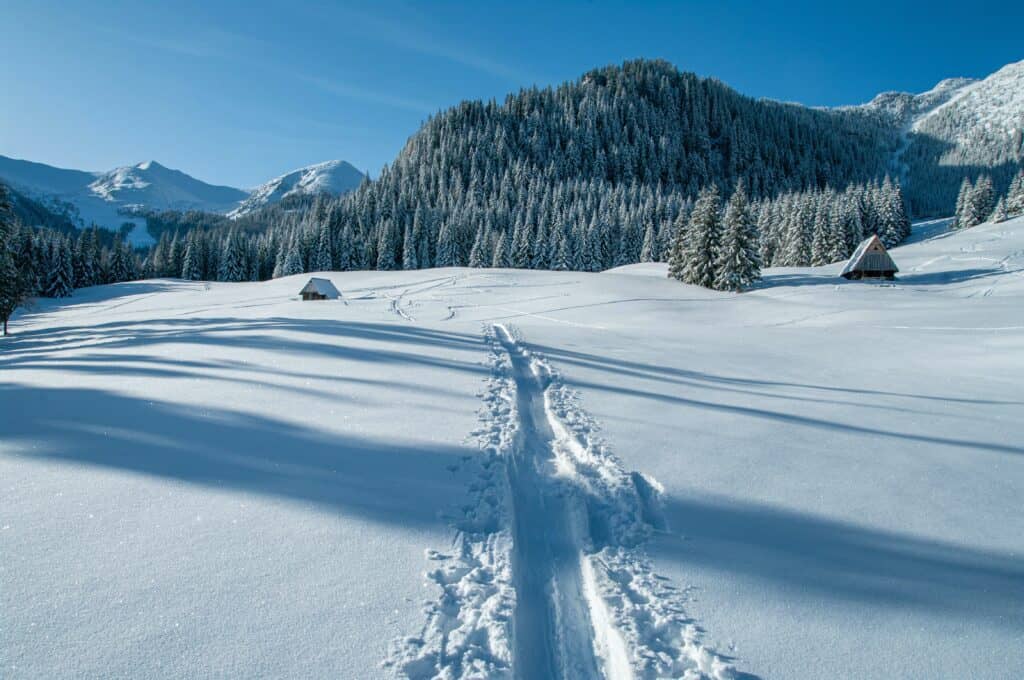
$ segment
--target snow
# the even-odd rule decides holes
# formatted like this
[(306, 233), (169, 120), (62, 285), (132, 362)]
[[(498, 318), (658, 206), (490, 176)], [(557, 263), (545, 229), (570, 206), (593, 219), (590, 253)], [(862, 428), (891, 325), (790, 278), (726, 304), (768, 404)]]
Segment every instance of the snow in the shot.
[(228, 217), (241, 217), (269, 204), (276, 203), (289, 196), (320, 193), (341, 194), (354, 190), (364, 180), (364, 175), (349, 163), (338, 160), (332, 160), (298, 169), (280, 176), (252, 190), (251, 194), (236, 207), (228, 213)]
[(929, 108), (913, 119), (912, 128), (915, 132), (929, 132), (928, 121), (941, 111), (953, 109), (957, 119), (966, 124), (958, 125), (957, 144), (966, 144), (980, 130), (1003, 132), (1009, 137), (1012, 132), (1024, 129), (1024, 60), (1006, 65), (983, 80), (965, 83), (937, 105)]
[(261, 283), (203, 283), (157, 280), (89, 288), (16, 317), (0, 347), (0, 495), (0, 612), (0, 660), (5, 678), (86, 676), (521, 677), (527, 667), (554, 677), (595, 665), (605, 677), (1016, 677), (1024, 670), (1024, 516), (1019, 512), (1024, 467), (1023, 376), (1024, 218), (950, 233), (942, 222), (917, 225), (910, 244), (889, 251), (902, 272), (891, 285), (838, 279), (841, 265), (767, 270), (759, 288), (737, 297), (667, 281), (663, 264), (634, 265), (603, 273), (452, 269), (400, 272), (316, 273), (345, 292), (345, 301), (300, 302), (296, 295), (310, 274)]
[(136, 210), (198, 210), (238, 217), (292, 195), (323, 192), (341, 194), (356, 188), (363, 179), (363, 174), (344, 161), (329, 161), (309, 166), (278, 177), (250, 192), (230, 187), (207, 184), (180, 171), (168, 168), (153, 160), (100, 172), (61, 169), (44, 164), (0, 156), (0, 178), (47, 204), (59, 203), (70, 204), (77, 212), (77, 222), (82, 228), (95, 224), (115, 231), (128, 221), (137, 226), (127, 236), (134, 246), (152, 245), (153, 240), (146, 230), (146, 219), (130, 214)]

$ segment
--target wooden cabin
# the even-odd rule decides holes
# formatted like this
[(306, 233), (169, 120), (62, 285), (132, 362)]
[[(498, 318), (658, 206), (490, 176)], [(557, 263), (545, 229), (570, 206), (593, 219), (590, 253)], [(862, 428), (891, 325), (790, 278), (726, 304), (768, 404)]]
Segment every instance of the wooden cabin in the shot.
[(338, 299), (341, 295), (331, 281), (327, 279), (314, 277), (310, 279), (300, 292), (301, 297), (303, 301), (318, 300)]
[(898, 268), (879, 239), (877, 235), (872, 235), (857, 246), (853, 254), (839, 275), (849, 280), (875, 279), (894, 280)]

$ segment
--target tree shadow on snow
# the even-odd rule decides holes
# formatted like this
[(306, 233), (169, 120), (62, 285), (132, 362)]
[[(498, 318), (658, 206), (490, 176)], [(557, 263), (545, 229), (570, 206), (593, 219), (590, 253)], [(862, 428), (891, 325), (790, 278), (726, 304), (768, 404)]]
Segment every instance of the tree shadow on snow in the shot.
[(250, 492), (326, 506), (341, 513), (402, 526), (437, 524), (437, 512), (464, 493), (465, 480), (456, 480), (449, 468), (476, 449), (421, 440), (381, 439), (323, 432), (315, 428), (230, 410), (183, 406), (162, 402), (137, 399), (102, 390), (74, 388), (44, 388), (10, 383), (0, 386), (0, 399), (7, 413), (3, 437), (17, 456), (108, 468), (220, 489)]
[(984, 550), (887, 532), (774, 507), (728, 499), (685, 499), (672, 496), (665, 501), (665, 515), (672, 534), (681, 534), (686, 540), (665, 536), (651, 544), (652, 555), (688, 564), (700, 564), (712, 570), (736, 574), (752, 580), (777, 584), (802, 592), (812, 591), (817, 598), (839, 599), (927, 609), (994, 622), (1024, 632), (1024, 558), (1018, 555)]
[[(278, 352), (294, 358), (294, 365), (301, 365), (303, 359), (313, 357), (368, 362), (405, 363), (463, 371), (486, 372), (480, 364), (430, 356), (422, 351), (423, 346), (481, 351), (485, 345), (482, 336), (398, 324), (347, 322), (328, 319), (295, 319), (280, 317), (261, 319), (224, 318), (174, 318), (59, 326), (30, 330), (10, 337), (0, 348), (0, 367), (6, 368), (29, 362), (51, 362), (48, 352), (77, 350), (93, 346), (105, 353), (117, 349), (135, 350), (163, 345), (201, 345)], [(365, 342), (386, 343), (393, 347), (359, 345)], [(181, 363), (178, 359), (167, 359), (173, 365)]]

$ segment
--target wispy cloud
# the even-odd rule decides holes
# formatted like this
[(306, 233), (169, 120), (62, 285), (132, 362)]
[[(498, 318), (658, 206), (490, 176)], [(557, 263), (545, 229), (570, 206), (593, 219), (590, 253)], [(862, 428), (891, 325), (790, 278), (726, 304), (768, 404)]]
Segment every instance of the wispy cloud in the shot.
[(366, 89), (337, 81), (307, 74), (292, 74), (296, 79), (326, 92), (343, 97), (379, 104), (420, 113), (432, 113), (438, 110), (437, 106), (420, 100), (392, 95), (387, 93)]
[(201, 59), (229, 57), (245, 49), (251, 50), (259, 48), (264, 45), (263, 41), (249, 36), (245, 36), (213, 26), (208, 26), (197, 32), (193, 32), (187, 35), (179, 34), (155, 35), (149, 32), (141, 34), (125, 31), (116, 31), (108, 27), (96, 25), (95, 30), (139, 46), (158, 50), (178, 55)]
[(456, 46), (445, 43), (426, 32), (415, 28), (409, 19), (416, 13), (414, 8), (406, 6), (401, 11), (407, 16), (402, 22), (395, 21), (351, 9), (342, 10), (347, 23), (359, 25), (360, 33), (366, 33), (379, 40), (399, 48), (427, 56), (444, 59), (521, 85), (529, 85), (537, 80), (515, 67), (497, 61), (468, 49), (464, 45)]

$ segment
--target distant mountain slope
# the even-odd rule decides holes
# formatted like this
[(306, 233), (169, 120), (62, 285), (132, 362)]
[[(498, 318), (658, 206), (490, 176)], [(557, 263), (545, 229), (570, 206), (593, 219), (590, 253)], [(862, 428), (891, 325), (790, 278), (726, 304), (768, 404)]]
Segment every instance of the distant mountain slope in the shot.
[(364, 174), (345, 161), (332, 160), (298, 169), (278, 177), (258, 187), (234, 209), (229, 212), (228, 216), (233, 218), (242, 216), (291, 196), (320, 193), (341, 194), (354, 190), (365, 178)]
[(959, 186), (964, 176), (992, 175), (998, 190), (1002, 191), (1024, 159), (1024, 61), (1010, 64), (981, 80), (959, 78), (943, 80), (933, 89), (917, 95), (893, 92), (881, 94), (867, 104), (857, 107), (844, 107), (844, 110), (857, 109), (879, 118), (882, 123), (900, 131), (902, 141), (892, 158), (893, 168), (902, 176), (913, 213), (922, 216), (949, 214)]
[(212, 212), (220, 212), (228, 210), (247, 197), (247, 192), (230, 187), (207, 184), (180, 171), (167, 168), (153, 160), (135, 165), (121, 167), (99, 175), (87, 186), (90, 193), (105, 200), (128, 205), (138, 205), (156, 209), (201, 210)]
[(155, 161), (120, 167), (106, 172), (93, 172), (59, 168), (40, 163), (0, 156), (0, 180), (8, 184), (24, 197), (82, 227), (93, 223), (114, 230), (129, 222), (135, 225), (129, 237), (137, 245), (144, 245), (151, 240), (146, 231), (146, 219), (138, 214), (168, 211), (197, 211), (242, 216), (288, 197), (323, 192), (339, 194), (353, 190), (363, 179), (363, 174), (345, 161), (334, 160), (306, 167), (278, 177), (250, 192), (231, 187), (208, 184), (178, 170), (168, 168)]

